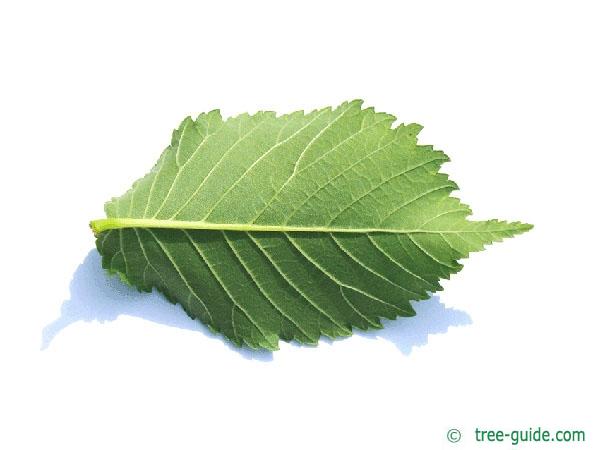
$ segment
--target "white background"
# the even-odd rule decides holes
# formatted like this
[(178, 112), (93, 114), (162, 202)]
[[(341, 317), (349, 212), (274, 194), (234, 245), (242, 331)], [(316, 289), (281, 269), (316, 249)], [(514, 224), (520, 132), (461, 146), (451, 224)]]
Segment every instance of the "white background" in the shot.
[[(0, 7), (1, 296), (0, 310), (0, 448), (4, 448), (343, 449), (511, 448), (510, 443), (476, 444), (474, 427), (507, 430), (534, 427), (586, 430), (586, 444), (519, 446), (523, 448), (599, 448), (599, 381), (598, 213), (599, 118), (598, 13), (593, 2), (438, 2), (262, 2), (243, 2), (85, 2), (3, 2)], [(122, 193), (152, 166), (182, 118), (219, 107), (226, 116), (265, 109), (281, 112), (333, 105), (352, 98), (364, 98), (367, 105), (426, 126), (419, 139), (446, 151), (453, 160), (443, 168), (461, 186), (460, 197), (474, 209), (476, 218), (499, 218), (534, 223), (535, 230), (469, 257), (462, 272), (445, 282), (438, 298), (419, 305), (419, 316), (390, 324), (388, 329), (310, 348), (285, 344), (273, 355), (236, 350), (157, 296), (137, 294), (102, 272), (87, 221), (103, 216), (103, 202)], [(448, 444), (445, 432), (454, 426), (464, 432), (461, 443)]]

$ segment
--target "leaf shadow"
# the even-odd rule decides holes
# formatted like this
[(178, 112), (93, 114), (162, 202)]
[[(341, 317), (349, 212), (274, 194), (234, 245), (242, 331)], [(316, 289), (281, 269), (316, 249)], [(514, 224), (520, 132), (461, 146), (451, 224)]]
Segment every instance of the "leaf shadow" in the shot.
[(426, 345), (430, 335), (446, 333), (450, 327), (464, 326), (472, 324), (472, 320), (468, 313), (457, 309), (446, 307), (440, 300), (439, 295), (433, 295), (428, 300), (411, 302), (416, 312), (415, 316), (393, 320), (383, 319), (382, 323), (384, 328), (372, 331), (359, 331), (355, 333), (371, 339), (384, 339), (391, 342), (405, 355), (409, 355), (414, 348)]
[[(41, 350), (45, 350), (62, 330), (75, 323), (96, 321), (102, 323), (116, 320), (121, 315), (141, 318), (161, 325), (200, 332), (205, 336), (219, 340), (227, 347), (244, 358), (266, 362), (273, 361), (273, 352), (236, 347), (223, 337), (213, 333), (200, 322), (190, 319), (180, 306), (170, 303), (157, 290), (150, 293), (140, 293), (134, 288), (125, 284), (117, 276), (109, 276), (101, 266), (101, 257), (95, 249), (90, 251), (74, 273), (70, 285), (70, 297), (63, 302), (59, 317), (49, 323), (43, 328)], [(446, 333), (451, 326), (464, 326), (472, 323), (471, 318), (466, 312), (446, 307), (440, 300), (439, 296), (435, 295), (426, 301), (412, 302), (417, 315), (413, 317), (394, 320), (382, 320), (383, 329), (366, 331), (355, 330), (355, 334), (371, 339), (382, 339), (390, 341), (405, 355), (409, 355), (415, 347), (427, 345), (429, 335)], [(334, 341), (325, 337), (320, 340), (327, 343)]]
[(272, 351), (259, 351), (241, 347), (237, 347), (221, 336), (213, 333), (204, 325), (188, 316), (180, 305), (170, 303), (159, 292), (143, 293), (124, 283), (116, 276), (109, 276), (102, 267), (100, 254), (94, 249), (89, 252), (74, 273), (70, 285), (70, 297), (63, 302), (59, 317), (49, 323), (43, 328), (41, 350), (45, 350), (62, 330), (75, 323), (96, 321), (101, 323), (113, 321), (122, 315), (141, 318), (161, 325), (200, 332), (205, 336), (218, 340), (244, 358), (267, 362), (273, 359)]

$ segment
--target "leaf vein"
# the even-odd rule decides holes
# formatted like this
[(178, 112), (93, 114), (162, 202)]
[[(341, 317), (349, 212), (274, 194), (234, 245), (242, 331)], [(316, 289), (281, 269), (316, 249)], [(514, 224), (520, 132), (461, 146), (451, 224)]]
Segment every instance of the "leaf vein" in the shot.
[(186, 230), (182, 230), (192, 244), (195, 249), (197, 253), (202, 259), (214, 278), (223, 290), (231, 300), (234, 305), (245, 315), (252, 324), (266, 340), (269, 343), (269, 339), (265, 333), (248, 312), (237, 302), (232, 294), (216, 271), (208, 261), (199, 247), (192, 238)]
[[(172, 256), (165, 247), (162, 243), (150, 229), (147, 229), (148, 232), (158, 244), (162, 251), (175, 269), (181, 279), (184, 283), (188, 289), (193, 295), (200, 303), (203, 307), (212, 323), (213, 319), (212, 316), (204, 301), (201, 299), (193, 288), (189, 283)], [(188, 307), (191, 312), (191, 304), (188, 303)]]
[(337, 284), (360, 293), (374, 300), (391, 307), (403, 313), (407, 312), (405, 311), (395, 305), (389, 303), (360, 289), (348, 284), (344, 283), (336, 277), (331, 274), (323, 268), (312, 258), (307, 255), (295, 242), (293, 238), (288, 235), (288, 233), (284, 233), (288, 240), (299, 252), (304, 258), (326, 275), (333, 281)]
[(346, 332), (347, 328), (345, 325), (341, 324), (332, 316), (312, 301), (307, 295), (303, 293), (301, 289), (297, 287), (272, 259), (271, 257), (250, 233), (246, 233), (249, 237), (270, 262), (275, 269), (282, 277), (294, 290), (300, 294), (303, 299), (325, 317), (342, 330)]
[(260, 284), (247, 265), (241, 257), (238, 252), (234, 247), (228, 237), (226, 232), (222, 232), (225, 240), (229, 247), (236, 257), (252, 281), (254, 285), (258, 288), (261, 293), (278, 312), (284, 317), (294, 324), (297, 329), (308, 339), (311, 339), (307, 333), (300, 325), (300, 324), (278, 307)]

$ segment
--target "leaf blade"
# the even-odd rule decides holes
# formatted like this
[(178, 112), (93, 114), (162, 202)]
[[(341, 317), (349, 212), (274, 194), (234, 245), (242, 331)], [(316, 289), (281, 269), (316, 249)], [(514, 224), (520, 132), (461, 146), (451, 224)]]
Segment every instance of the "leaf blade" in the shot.
[(448, 159), (443, 152), (417, 143), (418, 124), (392, 126), (395, 117), (363, 107), (359, 100), (306, 113), (297, 112), (277, 117), (274, 113), (244, 114), (224, 121), (217, 110), (184, 120), (152, 170), (121, 197), (110, 201), (105, 207), (107, 218), (91, 222), (104, 267), (145, 292), (155, 288), (186, 311), (238, 345), (276, 350), (279, 338), (314, 345), (322, 335), (337, 337), (350, 335), (353, 328), (380, 328), (380, 319), (415, 315), (410, 302), (424, 299), (441, 288), (439, 281), (462, 269), (459, 260), (491, 243), (529, 230), (531, 225), (498, 221), (468, 221), (471, 210), (449, 194), (458, 186), (439, 170)]

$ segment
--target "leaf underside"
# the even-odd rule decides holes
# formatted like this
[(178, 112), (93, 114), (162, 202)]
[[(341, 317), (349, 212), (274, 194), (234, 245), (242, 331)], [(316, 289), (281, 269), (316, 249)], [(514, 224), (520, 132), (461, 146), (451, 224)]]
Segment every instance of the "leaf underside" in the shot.
[(439, 281), (462, 269), (457, 261), (487, 244), (531, 229), (531, 225), (498, 221), (469, 221), (470, 209), (449, 194), (458, 187), (438, 170), (449, 158), (442, 152), (416, 142), (421, 127), (415, 124), (392, 126), (395, 117), (363, 107), (359, 100), (305, 114), (301, 111), (277, 117), (272, 111), (223, 119), (217, 110), (184, 120), (153, 169), (121, 197), (113, 199), (104, 206), (108, 218), (92, 222), (103, 266), (142, 291), (160, 290), (170, 301), (181, 304), (187, 313), (237, 344), (276, 350), (280, 339), (316, 344), (321, 335), (336, 337), (351, 335), (352, 328), (381, 328), (380, 319), (415, 315), (410, 300), (422, 300), (441, 288)]

